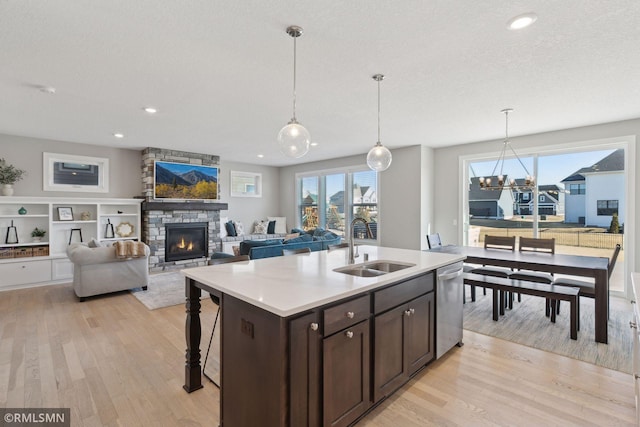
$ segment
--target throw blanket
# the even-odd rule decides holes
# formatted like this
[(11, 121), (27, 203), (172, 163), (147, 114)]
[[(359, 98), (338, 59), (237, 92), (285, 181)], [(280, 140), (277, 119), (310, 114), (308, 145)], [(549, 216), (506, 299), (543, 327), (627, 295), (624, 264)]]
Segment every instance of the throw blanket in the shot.
[(114, 243), (116, 253), (116, 257), (120, 259), (132, 258), (145, 257), (145, 244), (142, 242), (138, 242), (129, 240), (127, 241), (118, 241)]

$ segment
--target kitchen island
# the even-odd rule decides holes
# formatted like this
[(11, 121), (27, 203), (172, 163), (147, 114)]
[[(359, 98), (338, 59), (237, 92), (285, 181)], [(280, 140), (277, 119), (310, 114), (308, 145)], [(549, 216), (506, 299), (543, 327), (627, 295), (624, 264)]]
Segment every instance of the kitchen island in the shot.
[(221, 426), (243, 426), (350, 425), (404, 383), (435, 357), (435, 323), (434, 290), (436, 269), (463, 260), (461, 255), (367, 246), (360, 246), (356, 263), (363, 263), (365, 253), (368, 257), (367, 266), (376, 267), (347, 273), (338, 271), (348, 265), (346, 249), (202, 267), (184, 270), (187, 296), (185, 390), (191, 392), (202, 387), (200, 359), (200, 302), (201, 288), (221, 297)]

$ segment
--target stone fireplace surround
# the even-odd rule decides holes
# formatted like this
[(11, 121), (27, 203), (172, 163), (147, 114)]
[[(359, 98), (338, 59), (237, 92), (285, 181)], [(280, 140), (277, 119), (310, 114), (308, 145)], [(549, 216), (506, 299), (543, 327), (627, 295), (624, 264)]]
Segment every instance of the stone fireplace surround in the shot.
[[(229, 209), (227, 204), (209, 200), (197, 201), (182, 201), (153, 199), (154, 165), (155, 160), (210, 166), (219, 166), (219, 156), (191, 153), (182, 151), (153, 148), (146, 148), (142, 153), (142, 176), (143, 192), (145, 200), (142, 204), (142, 239), (150, 248), (149, 266), (150, 272), (187, 268), (206, 265), (208, 259), (214, 251), (221, 251), (220, 232), (220, 211)], [(208, 222), (208, 256), (204, 258), (165, 262), (165, 223), (186, 223), (188, 222)]]

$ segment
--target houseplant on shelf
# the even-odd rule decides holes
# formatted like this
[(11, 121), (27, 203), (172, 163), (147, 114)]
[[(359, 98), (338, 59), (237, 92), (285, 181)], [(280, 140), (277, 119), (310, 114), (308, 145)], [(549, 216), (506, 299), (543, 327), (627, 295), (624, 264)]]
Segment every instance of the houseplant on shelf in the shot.
[(0, 185), (2, 186), (1, 193), (4, 196), (9, 196), (13, 195), (13, 184), (18, 181), (22, 179), (26, 173), (26, 170), (19, 169), (10, 164), (7, 163), (4, 158), (0, 158)]
[(33, 239), (34, 242), (39, 242), (43, 239), (46, 234), (46, 230), (40, 229), (37, 226), (31, 233), (31, 235)]

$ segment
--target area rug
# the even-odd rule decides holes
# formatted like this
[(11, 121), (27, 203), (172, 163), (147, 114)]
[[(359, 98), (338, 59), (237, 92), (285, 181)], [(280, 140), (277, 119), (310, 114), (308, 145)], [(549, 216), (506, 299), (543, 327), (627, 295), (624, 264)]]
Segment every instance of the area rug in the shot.
[[(140, 287), (131, 291), (136, 298), (150, 310), (181, 304), (185, 304), (185, 278), (179, 271), (155, 274), (150, 275), (149, 284), (145, 292)], [(209, 294), (205, 291), (202, 291), (202, 298), (208, 298)]]
[(522, 294), (522, 303), (514, 302), (513, 310), (506, 310), (505, 316), (501, 316), (497, 322), (492, 320), (492, 303), (491, 290), (487, 290), (486, 296), (480, 291), (476, 302), (467, 302), (464, 306), (464, 329), (499, 338), (573, 358), (631, 374), (632, 354), (632, 335), (629, 325), (633, 311), (630, 303), (621, 298), (610, 297), (610, 314), (608, 332), (608, 344), (596, 343), (594, 339), (594, 300), (589, 298), (580, 298), (580, 327), (577, 340), (570, 340), (569, 317), (569, 304), (562, 301), (561, 310), (554, 325), (545, 315), (545, 299)]

